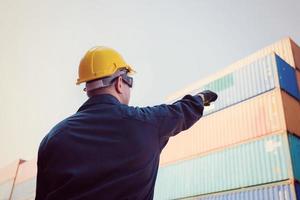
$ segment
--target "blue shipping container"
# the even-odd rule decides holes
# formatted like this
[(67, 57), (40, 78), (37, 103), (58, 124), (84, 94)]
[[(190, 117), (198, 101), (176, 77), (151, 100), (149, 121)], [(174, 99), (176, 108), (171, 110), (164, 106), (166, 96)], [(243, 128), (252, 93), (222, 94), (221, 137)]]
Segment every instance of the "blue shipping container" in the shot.
[(294, 183), (282, 182), (283, 183), (278, 183), (270, 185), (264, 185), (256, 187), (242, 189), (223, 193), (206, 195), (204, 196), (198, 196), (185, 199), (186, 200), (296, 200), (300, 198), (299, 194), (296, 193), (296, 189), (300, 187), (298, 183)]
[(295, 71), (296, 70), (278, 56), (273, 53), (261, 58), (250, 64), (241, 67), (231, 73), (226, 75), (203, 86), (198, 89), (191, 92), (193, 94), (197, 93), (203, 90), (208, 89), (217, 92), (219, 96), (218, 101), (217, 101), (209, 107), (204, 109), (204, 115), (206, 115), (218, 111), (227, 107), (256, 96), (271, 90), (275, 88), (275, 87), (279, 87), (295, 98), (300, 99), (297, 83)]
[(290, 135), (289, 138), (289, 144), (291, 151), (291, 156), (293, 164), (292, 167), (293, 165), (294, 176), (299, 178), (297, 179), (300, 180), (300, 138), (298, 136), (294, 135)]

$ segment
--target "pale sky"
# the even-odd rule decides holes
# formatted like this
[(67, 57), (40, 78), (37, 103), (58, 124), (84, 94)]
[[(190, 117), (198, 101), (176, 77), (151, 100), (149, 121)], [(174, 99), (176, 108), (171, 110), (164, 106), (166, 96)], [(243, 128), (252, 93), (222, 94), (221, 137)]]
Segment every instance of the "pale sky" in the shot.
[(80, 59), (89, 48), (98, 45), (108, 46), (114, 48), (120, 52), (128, 63), (132, 65), (138, 73), (134, 77), (135, 85), (132, 92), (131, 105), (142, 106), (159, 104), (164, 102), (165, 97), (183, 87), (209, 75), (250, 54), (284, 37), (289, 36), (299, 44), (300, 40), (300, 0), (294, 0), (175, 0), (131, 0), (110, 1), (82, 0), (0, 0), (0, 158), (0, 167), (18, 158), (30, 159), (36, 156), (38, 147), (41, 140), (55, 124), (77, 111), (78, 107), (87, 99), (82, 90), (83, 86), (76, 86), (77, 72)]

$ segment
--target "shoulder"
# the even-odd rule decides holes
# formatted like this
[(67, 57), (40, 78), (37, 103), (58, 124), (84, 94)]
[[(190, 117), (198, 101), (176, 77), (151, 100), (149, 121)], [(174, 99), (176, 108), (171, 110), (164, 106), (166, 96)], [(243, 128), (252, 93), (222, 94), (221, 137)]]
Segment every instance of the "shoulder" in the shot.
[(55, 125), (43, 139), (40, 144), (39, 150), (42, 151), (48, 144), (51, 140), (68, 129), (68, 118), (64, 120)]
[(68, 122), (69, 118), (67, 118), (60, 122), (52, 128), (48, 134), (48, 137), (52, 138), (67, 130), (68, 128)]

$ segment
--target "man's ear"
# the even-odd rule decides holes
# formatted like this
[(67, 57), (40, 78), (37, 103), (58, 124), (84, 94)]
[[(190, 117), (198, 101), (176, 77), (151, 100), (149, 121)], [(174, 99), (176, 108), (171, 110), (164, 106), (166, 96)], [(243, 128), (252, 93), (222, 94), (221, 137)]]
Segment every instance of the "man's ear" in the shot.
[(120, 75), (115, 82), (115, 88), (118, 94), (119, 93), (123, 93), (122, 88), (123, 87), (122, 82), (122, 78)]

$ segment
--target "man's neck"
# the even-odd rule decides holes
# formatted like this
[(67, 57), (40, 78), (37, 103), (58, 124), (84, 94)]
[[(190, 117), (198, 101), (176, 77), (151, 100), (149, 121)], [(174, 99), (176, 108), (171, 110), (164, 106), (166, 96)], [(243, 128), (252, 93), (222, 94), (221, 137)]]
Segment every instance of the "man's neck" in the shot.
[(119, 95), (116, 94), (116, 92), (112, 91), (107, 88), (103, 88), (101, 89), (96, 90), (92, 91), (91, 90), (88, 94), (89, 99), (90, 98), (94, 96), (104, 94), (108, 94), (113, 96), (119, 100), (121, 102), (122, 102), (119, 96)]

